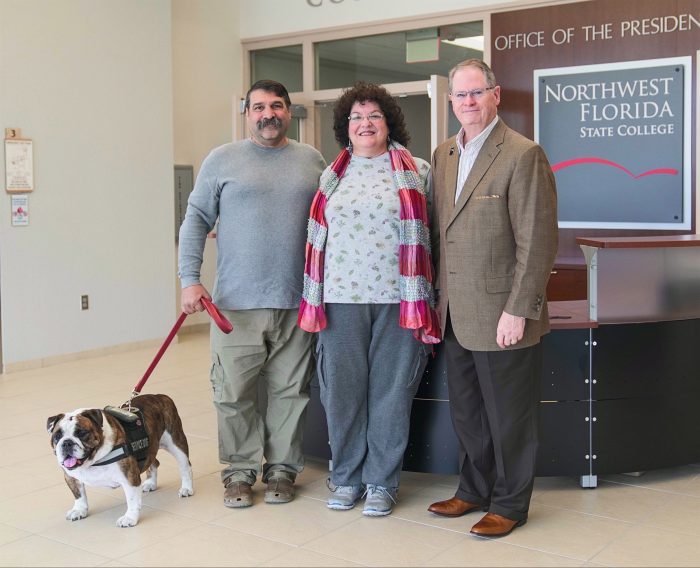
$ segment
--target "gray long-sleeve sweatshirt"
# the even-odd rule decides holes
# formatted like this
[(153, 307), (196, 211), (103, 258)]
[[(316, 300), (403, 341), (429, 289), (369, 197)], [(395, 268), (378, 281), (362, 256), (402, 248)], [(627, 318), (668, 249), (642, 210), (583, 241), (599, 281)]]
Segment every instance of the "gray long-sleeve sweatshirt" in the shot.
[(219, 308), (233, 310), (261, 308), (292, 309), (298, 307), (302, 293), (307, 221), (311, 202), (326, 164), (323, 158), (313, 147), (291, 140), (281, 148), (262, 147), (249, 139), (224, 145), (213, 150), (204, 161), (189, 199), (185, 218), (179, 232), (179, 272), (182, 288), (199, 283), (205, 240), (219, 218), (217, 237), (217, 268), (213, 299)]

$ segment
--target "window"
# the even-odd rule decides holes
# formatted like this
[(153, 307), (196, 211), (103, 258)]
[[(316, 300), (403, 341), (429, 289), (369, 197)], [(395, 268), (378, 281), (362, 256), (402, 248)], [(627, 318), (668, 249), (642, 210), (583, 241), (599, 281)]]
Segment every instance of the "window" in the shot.
[[(407, 82), (427, 79), (432, 74), (447, 76), (451, 68), (460, 61), (473, 57), (483, 58), (483, 26), (481, 21), (447, 25), (438, 27), (319, 42), (315, 44), (315, 89), (328, 89), (348, 87), (358, 80), (362, 80), (381, 84)], [(407, 58), (412, 58), (413, 46), (419, 42), (423, 45), (428, 61), (417, 61), (407, 64)]]
[(302, 53), (302, 45), (287, 46), (256, 50), (250, 52), (251, 77), (251, 84), (262, 79), (271, 79), (282, 83), (289, 92), (298, 92), (303, 90)]

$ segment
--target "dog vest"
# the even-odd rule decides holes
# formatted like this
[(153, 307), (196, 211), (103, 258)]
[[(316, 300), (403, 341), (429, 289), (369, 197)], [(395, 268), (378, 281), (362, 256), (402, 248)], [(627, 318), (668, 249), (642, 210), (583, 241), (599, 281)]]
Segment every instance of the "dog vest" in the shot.
[(101, 460), (93, 464), (95, 466), (101, 466), (116, 462), (129, 456), (133, 456), (138, 462), (139, 470), (143, 470), (143, 466), (147, 457), (147, 453), (150, 441), (142, 413), (139, 409), (132, 407), (130, 411), (112, 406), (106, 406), (104, 411), (118, 420), (121, 424), (124, 430), (126, 438), (126, 442), (116, 447), (106, 456)]

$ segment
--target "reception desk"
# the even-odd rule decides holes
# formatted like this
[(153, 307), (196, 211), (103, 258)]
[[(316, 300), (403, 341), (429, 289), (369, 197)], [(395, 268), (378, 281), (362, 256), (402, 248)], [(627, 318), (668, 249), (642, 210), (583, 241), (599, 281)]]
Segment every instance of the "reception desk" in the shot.
[[(543, 338), (543, 366), (540, 417), (540, 441), (537, 466), (537, 476), (580, 476), (581, 487), (596, 487), (598, 474), (638, 472), (700, 461), (700, 282), (700, 236), (677, 236), (664, 238), (656, 237), (577, 239), (587, 261), (588, 300), (549, 302), (551, 332)], [(450, 418), (445, 362), (440, 345), (429, 365), (413, 404), (410, 438), (404, 461), (405, 470), (453, 474), (459, 471), (457, 444)], [(325, 421), (317, 386), (313, 384), (305, 444), (309, 454), (330, 458)]]

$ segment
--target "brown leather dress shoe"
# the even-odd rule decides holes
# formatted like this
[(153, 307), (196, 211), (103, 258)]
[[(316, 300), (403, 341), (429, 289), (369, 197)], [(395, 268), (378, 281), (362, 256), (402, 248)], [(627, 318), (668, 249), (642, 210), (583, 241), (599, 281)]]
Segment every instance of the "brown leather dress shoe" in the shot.
[(459, 517), (476, 510), (482, 509), (483, 508), (479, 505), (464, 501), (456, 497), (452, 497), (451, 499), (437, 502), (430, 505), (428, 511), (437, 515), (448, 517)]
[(470, 533), (479, 536), (492, 538), (505, 536), (509, 534), (516, 528), (525, 524), (527, 519), (515, 521), (494, 513), (487, 513), (481, 520), (472, 527)]

